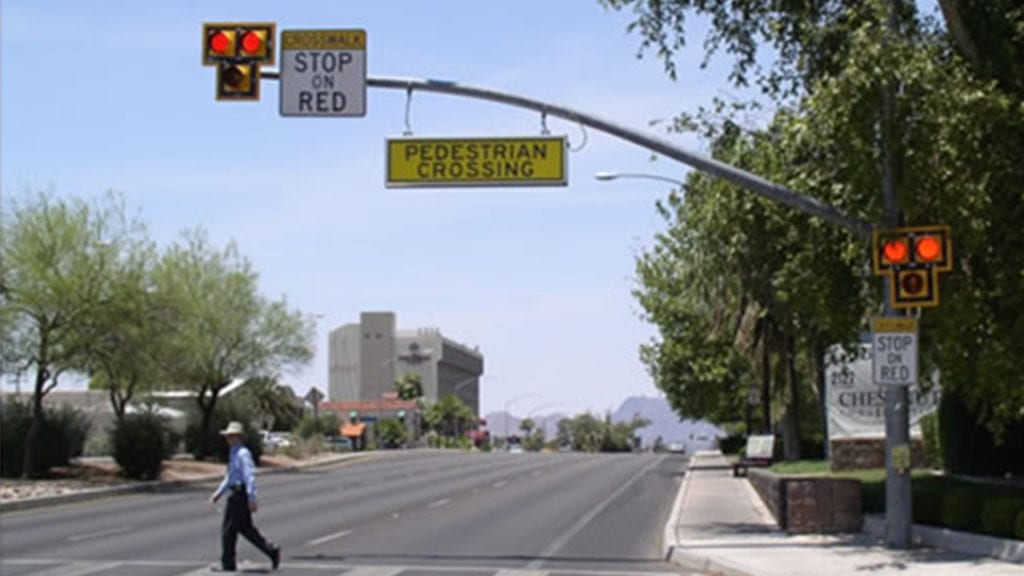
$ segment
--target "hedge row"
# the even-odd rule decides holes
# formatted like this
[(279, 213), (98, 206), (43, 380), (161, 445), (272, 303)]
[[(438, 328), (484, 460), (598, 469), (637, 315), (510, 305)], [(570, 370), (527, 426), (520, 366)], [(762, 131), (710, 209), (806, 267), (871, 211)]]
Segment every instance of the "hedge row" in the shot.
[[(973, 482), (947, 476), (915, 476), (912, 480), (912, 494), (913, 522), (922, 524), (1006, 538), (1024, 539), (1024, 486)], [(885, 509), (885, 480), (863, 482), (862, 503), (865, 513), (883, 513)]]

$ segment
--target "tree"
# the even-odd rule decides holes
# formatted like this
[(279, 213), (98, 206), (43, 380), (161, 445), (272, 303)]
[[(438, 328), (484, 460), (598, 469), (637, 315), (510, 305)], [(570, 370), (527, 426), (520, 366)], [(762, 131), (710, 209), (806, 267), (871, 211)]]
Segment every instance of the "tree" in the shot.
[(162, 368), (168, 361), (164, 354), (168, 349), (168, 335), (173, 333), (178, 316), (169, 300), (155, 291), (152, 280), (152, 266), (156, 259), (156, 249), (148, 239), (140, 235), (121, 247), (120, 254), (107, 256), (113, 261), (105, 305), (82, 319), (80, 329), (84, 351), (84, 369), (91, 374), (90, 388), (107, 390), (113, 411), (118, 421), (123, 422), (128, 404), (139, 390), (151, 387), (163, 379)]
[(429, 406), (425, 414), (425, 419), (431, 429), (436, 431), (440, 435), (444, 437), (455, 437), (459, 431), (468, 429), (467, 424), (471, 422), (474, 417), (473, 411), (455, 395), (450, 394), (444, 396), (436, 403)]
[(411, 372), (403, 375), (403, 377), (395, 382), (395, 386), (398, 394), (399, 399), (406, 400), (417, 400), (423, 396), (421, 377), (418, 373)]
[(381, 444), (387, 448), (399, 448), (408, 440), (408, 431), (403, 423), (396, 419), (386, 419), (381, 422), (380, 429), (380, 436)]
[(12, 212), (3, 214), (0, 253), (4, 254), (0, 285), (0, 329), (5, 369), (21, 373), (34, 371), (30, 426), (26, 435), (23, 474), (27, 478), (38, 477), (43, 471), (39, 465), (39, 444), (44, 423), (43, 398), (58, 385), (60, 377), (67, 372), (83, 372), (88, 340), (82, 332), (87, 319), (94, 318), (113, 302), (111, 283), (115, 276), (115, 264), (123, 245), (141, 233), (135, 221), (125, 216), (124, 205), (112, 194), (92, 204), (76, 199), (62, 199), (39, 193), (16, 202)]
[(249, 262), (232, 243), (221, 249), (214, 248), (200, 230), (185, 233), (182, 241), (167, 250), (156, 267), (156, 280), (159, 292), (174, 300), (182, 320), (177, 323), (172, 345), (175, 361), (168, 367), (172, 381), (195, 390), (196, 403), (201, 415), (201, 435), (200, 453), (212, 453), (213, 447), (206, 445), (212, 417), (220, 392), (236, 379), (277, 373), (308, 362), (312, 356), (313, 327), (310, 319), (297, 311), (290, 310), (285, 299), (269, 301), (257, 292), (257, 277)]
[(529, 436), (536, 425), (532, 418), (527, 417), (522, 420), (519, 425), (520, 430), (523, 431), (525, 436)]
[[(1024, 9), (1015, 1), (940, 0), (942, 22), (922, 15), (910, 0), (771, 2), (764, 0), (675, 0), (605, 0), (601, 3), (617, 9), (631, 7), (637, 16), (630, 28), (642, 34), (642, 49), (655, 46), (670, 75), (675, 75), (674, 54), (687, 41), (686, 16), (706, 16), (711, 23), (705, 45), (708, 59), (721, 48), (733, 56), (732, 82), (738, 86), (756, 84), (775, 111), (768, 127), (759, 127), (737, 139), (728, 134), (735, 124), (702, 114), (704, 133), (712, 137), (717, 154), (725, 155), (730, 138), (756, 154), (747, 159), (759, 174), (874, 222), (883, 222), (882, 181), (890, 182), (898, 191), (903, 220), (910, 224), (953, 222), (957, 269), (942, 280), (943, 313), (922, 316), (922, 364), (941, 368), (944, 388), (962, 394), (972, 414), (997, 436), (1020, 416), (1024, 401), (1024, 377), (1014, 365), (1024, 351), (1024, 329), (1018, 319), (1024, 310), (1024, 275), (1008, 272), (1024, 269), (1024, 239), (1012, 232), (1024, 224), (1018, 183), (1024, 178), (1023, 58), (1024, 50)], [(811, 219), (783, 216), (774, 238), (748, 233), (753, 222), (715, 227), (725, 233), (711, 238), (750, 238), (751, 244), (723, 243), (728, 266), (698, 252), (696, 270), (723, 272), (732, 286), (743, 286), (726, 308), (726, 320), (736, 321), (751, 304), (757, 312), (746, 357), (761, 356), (762, 401), (785, 398), (786, 415), (811, 391), (821, 397), (824, 345), (846, 341), (878, 303), (879, 281), (858, 278), (855, 263), (865, 261), (865, 247), (850, 240), (821, 242), (834, 233)], [(747, 197), (730, 201), (707, 213), (719, 221), (754, 214), (771, 215), (771, 208), (735, 210), (761, 201)], [(778, 262), (778, 253), (788, 257), (778, 273), (746, 275), (736, 264), (755, 263), (768, 250), (766, 262)], [(822, 307), (822, 303), (845, 303), (864, 302), (853, 322), (849, 309), (837, 314)], [(829, 289), (795, 292), (801, 276), (829, 282)], [(843, 275), (854, 280), (847, 285), (869, 295), (842, 299)], [(697, 237), (712, 221), (696, 226), (687, 220), (685, 240)], [(684, 112), (674, 126), (695, 129), (703, 125)], [(683, 296), (682, 309), (700, 314), (702, 298), (691, 304)], [(769, 420), (779, 416), (765, 404)], [(801, 429), (791, 421), (784, 429)]]
[(289, 430), (299, 423), (301, 415), (301, 408), (295, 395), (291, 388), (281, 384), (278, 378), (274, 376), (259, 376), (248, 379), (242, 387), (240, 392), (244, 400), (259, 417), (262, 429), (269, 430)]

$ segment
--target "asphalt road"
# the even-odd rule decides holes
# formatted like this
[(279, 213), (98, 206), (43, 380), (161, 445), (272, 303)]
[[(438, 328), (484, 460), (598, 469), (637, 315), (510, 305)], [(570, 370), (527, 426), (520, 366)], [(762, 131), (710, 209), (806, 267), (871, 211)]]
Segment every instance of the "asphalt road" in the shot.
[[(312, 471), (263, 477), (259, 479), (260, 511), (254, 516), (257, 527), (284, 550), (280, 574), (370, 576), (481, 576), (665, 574), (683, 572), (661, 558), (661, 535), (687, 463), (684, 457), (669, 455), (510, 454), (502, 453), (408, 452)], [(208, 504), (211, 485), (168, 494), (148, 494), (0, 515), (0, 573), (4, 576), (176, 576), (208, 573), (207, 567), (218, 559), (220, 511)], [(240, 537), (238, 547), (241, 572), (269, 572), (269, 561)]]

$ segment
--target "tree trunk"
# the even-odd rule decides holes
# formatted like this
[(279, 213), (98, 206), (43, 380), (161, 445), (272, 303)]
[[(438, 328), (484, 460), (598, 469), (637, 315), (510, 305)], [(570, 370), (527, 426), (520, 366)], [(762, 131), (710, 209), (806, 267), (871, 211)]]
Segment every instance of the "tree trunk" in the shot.
[(204, 403), (203, 398), (206, 391), (204, 388), (197, 396), (197, 401), (201, 414), (201, 419), (200, 436), (198, 440), (198, 451), (202, 459), (206, 459), (211, 453), (211, 448), (208, 441), (211, 432), (210, 427), (213, 420), (213, 414), (217, 399), (216, 395), (212, 390), (209, 403)]
[(25, 440), (25, 449), (22, 468), (22, 478), (27, 479), (39, 478), (44, 470), (40, 470), (40, 461), (39, 454), (41, 447), (42, 432), (45, 424), (45, 415), (42, 403), (45, 384), (49, 377), (49, 371), (42, 362), (37, 369), (35, 387), (33, 395), (30, 425)]
[(767, 319), (763, 319), (761, 332), (762, 354), (762, 383), (761, 398), (762, 414), (761, 433), (768, 434), (772, 433), (771, 410), (771, 370), (770, 347), (770, 331)]
[(800, 444), (801, 440), (800, 393), (795, 362), (795, 338), (790, 334), (784, 338), (784, 346), (785, 378), (790, 397), (789, 405), (787, 407), (783, 433), (784, 449), (784, 459), (788, 461), (795, 461), (801, 458)]
[(826, 350), (824, 346), (816, 336), (810, 344), (811, 362), (813, 369), (819, 404), (819, 409), (821, 414), (823, 431), (823, 446), (825, 459), (830, 461), (830, 446), (828, 424), (827, 386), (824, 357)]
[(959, 52), (971, 65), (977, 68), (979, 64), (978, 51), (976, 46), (967, 29), (954, 0), (937, 0), (946, 23), (947, 29), (953, 38)]

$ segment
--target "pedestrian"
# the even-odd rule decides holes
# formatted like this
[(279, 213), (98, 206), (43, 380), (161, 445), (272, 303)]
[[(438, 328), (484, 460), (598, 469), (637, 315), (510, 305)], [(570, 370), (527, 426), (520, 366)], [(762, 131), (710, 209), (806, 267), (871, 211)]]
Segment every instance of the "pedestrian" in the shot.
[(223, 480), (210, 498), (210, 503), (215, 504), (225, 492), (230, 492), (224, 511), (222, 526), (222, 549), (220, 566), (211, 568), (218, 572), (232, 572), (236, 570), (236, 541), (239, 533), (270, 558), (273, 570), (278, 568), (281, 554), (280, 547), (269, 543), (253, 524), (251, 514), (256, 512), (258, 508), (256, 497), (255, 474), (253, 459), (250, 450), (243, 444), (244, 428), (240, 422), (230, 422), (227, 428), (219, 433), (227, 439), (230, 449), (227, 471)]

